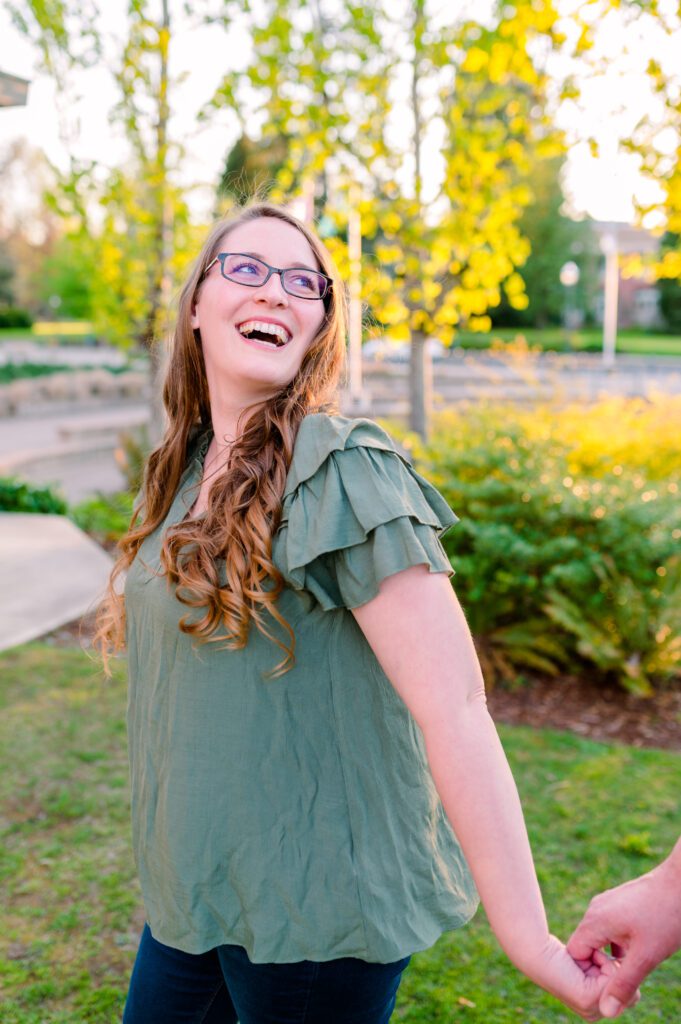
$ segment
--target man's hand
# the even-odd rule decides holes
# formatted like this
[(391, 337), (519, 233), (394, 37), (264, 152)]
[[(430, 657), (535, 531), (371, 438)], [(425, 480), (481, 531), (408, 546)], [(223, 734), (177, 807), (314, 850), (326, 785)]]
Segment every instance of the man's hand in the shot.
[(681, 947), (681, 840), (670, 857), (649, 873), (597, 896), (592, 900), (584, 917), (566, 946), (571, 956), (580, 961), (591, 961), (597, 952), (610, 944), (614, 955), (621, 960), (621, 967), (609, 980), (600, 997), (600, 1010), (605, 1018), (618, 1017), (632, 1000), (639, 985), (657, 965)]

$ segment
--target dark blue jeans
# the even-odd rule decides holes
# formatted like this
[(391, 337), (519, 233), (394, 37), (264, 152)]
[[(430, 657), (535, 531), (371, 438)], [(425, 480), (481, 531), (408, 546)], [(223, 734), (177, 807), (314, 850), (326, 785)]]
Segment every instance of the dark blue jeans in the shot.
[(281, 964), (252, 964), (242, 946), (223, 945), (203, 954), (189, 954), (164, 945), (154, 939), (147, 924), (143, 932), (132, 975), (122, 1024), (328, 1024), (387, 1024), (392, 1014), (401, 977), (411, 957), (387, 964), (371, 963), (351, 957), (322, 962), (306, 961)]

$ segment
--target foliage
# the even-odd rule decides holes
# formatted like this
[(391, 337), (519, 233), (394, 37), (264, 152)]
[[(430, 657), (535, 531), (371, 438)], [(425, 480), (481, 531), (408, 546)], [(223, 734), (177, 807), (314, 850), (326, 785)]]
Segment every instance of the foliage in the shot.
[(455, 580), (490, 681), (499, 676), (511, 679), (525, 667), (549, 673), (582, 671), (614, 677), (627, 689), (643, 694), (681, 672), (681, 576), (678, 551), (681, 526), (678, 482), (681, 460), (676, 439), (681, 431), (681, 399), (661, 397), (652, 401), (611, 399), (589, 407), (588, 416), (580, 406), (522, 409), (512, 406), (463, 406), (438, 416), (432, 440), (426, 447), (413, 435), (402, 435), (422, 470), (440, 489), (462, 521), (443, 540), (458, 574)]
[[(376, 257), (363, 266), (362, 299), (393, 337), (406, 340), (416, 331), (450, 342), (460, 322), (479, 330), (490, 326), (486, 311), (499, 303), (503, 290), (514, 309), (528, 304), (516, 268), (526, 260), (529, 249), (518, 227), (518, 217), (531, 198), (527, 180), (531, 160), (550, 156), (560, 150), (561, 140), (550, 124), (547, 77), (535, 55), (562, 48), (565, 44), (551, 0), (496, 5), (489, 23), (462, 20), (441, 24), (419, 2), (406, 13), (388, 5), (342, 5), (341, 17), (332, 16), (323, 4), (271, 0), (250, 15), (254, 57), (242, 74), (227, 76), (212, 103), (239, 109), (242, 119), (263, 123), (263, 141), (289, 139), (287, 158), (277, 173), (273, 197), (290, 197), (298, 181), (314, 182), (315, 211), (327, 229), (329, 243), (346, 277), (351, 266), (345, 241), (350, 207), (359, 212), (365, 245)], [(420, 124), (426, 120), (440, 130), (443, 173), (440, 191), (431, 197), (423, 195)], [(390, 133), (389, 122), (399, 114), (391, 96), (396, 72), (403, 74), (406, 54), (414, 84), (409, 120), (417, 126), (415, 147), (406, 132)], [(352, 192), (361, 184), (363, 199)]]
[(153, 446), (148, 428), (144, 426), (135, 430), (125, 431), (119, 435), (119, 446), (115, 453), (118, 465), (126, 480), (128, 490), (136, 495), (142, 487), (146, 463)]
[[(657, 285), (660, 296), (660, 311), (668, 329), (681, 334), (681, 275), (676, 279), (669, 277), (663, 277), (659, 280)], [(681, 245), (681, 233), (666, 232), (661, 241), (661, 254), (663, 261), (667, 253), (679, 252)]]
[(0, 384), (6, 383), (20, 379), (31, 379), (37, 377), (49, 375), (56, 372), (65, 372), (74, 368), (65, 365), (51, 364), (17, 363), (7, 363), (0, 365)]
[[(637, 170), (655, 187), (646, 189), (645, 199), (633, 196), (639, 220), (676, 236), (681, 235), (681, 76), (676, 52), (681, 23), (681, 8), (678, 3), (642, 2), (623, 3), (619, 0), (604, 0), (601, 15), (601, 30), (606, 37), (615, 35), (622, 41), (621, 52), (627, 54), (639, 52), (644, 39), (647, 59), (645, 69), (650, 90), (640, 108), (646, 111), (621, 142), (623, 151), (636, 156)], [(662, 280), (681, 281), (681, 245), (668, 246), (661, 254), (637, 255), (626, 260), (627, 272), (632, 275), (649, 275)], [(591, 70), (594, 75), (602, 74), (612, 59), (612, 51), (606, 48), (592, 63)], [(637, 66), (627, 60), (626, 68)], [(592, 148), (597, 151), (595, 143), (591, 140)]]
[(39, 271), (34, 277), (34, 286), (36, 293), (44, 308), (55, 313), (55, 299), (59, 300), (57, 310), (60, 317), (91, 320), (94, 312), (93, 301), (93, 283), (97, 274), (95, 254), (91, 246), (86, 247), (79, 244), (76, 238), (65, 235), (60, 238), (43, 261)]
[[(184, 147), (168, 138), (170, 114), (168, 52), (172, 36), (171, 19), (158, 15), (150, 0), (129, 4), (125, 38), (119, 44), (117, 53), (109, 61), (119, 99), (111, 119), (128, 144), (129, 158), (123, 165), (110, 167), (98, 161), (86, 161), (76, 158), (74, 140), (62, 132), (71, 160), (49, 195), (52, 210), (68, 225), (67, 234), (52, 264), (48, 261), (46, 272), (55, 281), (55, 292), (70, 306), (91, 308), (96, 334), (125, 347), (140, 343), (149, 345), (162, 334), (173, 287), (195, 248), (197, 229), (191, 225), (185, 189), (176, 184), (172, 173), (183, 163)], [(103, 17), (96, 1), (67, 12), (63, 5), (48, 5), (32, 0), (20, 10), (11, 4), (17, 26), (37, 42), (48, 70), (54, 75), (62, 101), (68, 96), (74, 67), (90, 66), (102, 53), (105, 42), (99, 26)], [(80, 284), (73, 292), (65, 291), (64, 254), (71, 252)]]
[[(8, 307), (11, 307), (16, 301), (13, 286), (13, 281), (15, 274), (15, 269), (8, 253), (5, 252), (3, 246), (3, 250), (0, 254), (0, 314), (5, 313)], [(5, 326), (14, 326), (11, 324)]]
[(113, 374), (126, 372), (127, 366), (109, 366), (99, 367), (75, 366), (71, 364), (63, 364), (7, 363), (0, 365), (0, 384), (10, 382), (14, 380), (31, 378), (50, 375), (54, 373), (79, 373), (91, 369), (104, 370)]
[(98, 494), (75, 506), (70, 510), (69, 515), (78, 526), (90, 535), (99, 543), (105, 546), (114, 545), (127, 530), (131, 519), (134, 493), (125, 491), (110, 496)]
[(218, 196), (229, 197), (239, 204), (244, 205), (254, 199), (265, 200), (275, 185), (275, 181), (284, 164), (290, 142), (283, 135), (275, 136), (270, 139), (256, 143), (244, 131), (228, 154), (223, 173), (218, 188)]
[[(130, 846), (127, 759), (125, 745), (125, 667), (115, 663), (113, 680), (104, 681), (86, 653), (38, 642), (0, 654), (0, 829), (0, 872), (3, 888), (3, 928), (0, 937), (0, 971), (3, 981), (3, 1024), (114, 1024), (119, 1021), (144, 914)], [(667, 853), (678, 834), (678, 753), (610, 746), (551, 731), (502, 728), (501, 735), (521, 793), (552, 931), (566, 939), (591, 895), (648, 870)], [(570, 1024), (575, 1018), (522, 977), (502, 955), (482, 914), (462, 930), (443, 935), (433, 948), (415, 955), (399, 989), (395, 1018), (407, 1024), (444, 1024), (458, 1018), (479, 1024)], [(681, 988), (681, 960), (677, 956), (659, 967), (645, 984), (645, 998), (636, 1010), (637, 1024), (676, 1020)]]
[(4, 307), (0, 307), (0, 328), (30, 328), (33, 323), (30, 313), (26, 310), (9, 306)]
[(48, 487), (36, 487), (24, 481), (11, 477), (0, 477), (0, 511), (5, 512), (55, 514), (64, 515), (68, 509), (64, 500)]
[(116, 462), (126, 478), (127, 490), (111, 495), (98, 494), (73, 507), (69, 514), (77, 525), (104, 546), (113, 547), (128, 529), (132, 515), (134, 501), (142, 486), (144, 469), (151, 447), (148, 431), (144, 429), (122, 433), (119, 438), (119, 445), (115, 453)]
[[(641, 156), (641, 170), (654, 181), (663, 198), (638, 208), (643, 215), (654, 210), (664, 213), (666, 230), (681, 236), (681, 78), (677, 61), (665, 66), (654, 57), (649, 61), (647, 70), (655, 100), (653, 113), (653, 104), (647, 105), (645, 115), (636, 126), (627, 147)], [(653, 21), (662, 38), (676, 38), (681, 27), (681, 11), (678, 5), (655, 4), (640, 5), (639, 18)], [(657, 269), (660, 277), (681, 279), (681, 249), (677, 246), (666, 253)], [(674, 140), (671, 147), (666, 144), (670, 136)], [(629, 12), (632, 17), (635, 11)]]
[(560, 269), (568, 260), (576, 263), (580, 271), (579, 283), (570, 287), (571, 308), (587, 313), (592, 307), (598, 278), (597, 269), (599, 257), (596, 240), (589, 221), (573, 219), (562, 212), (564, 197), (561, 182), (564, 160), (562, 156), (540, 161), (531, 168), (530, 177), (533, 199), (520, 216), (519, 229), (531, 246), (530, 256), (518, 271), (524, 282), (529, 305), (523, 310), (514, 309), (505, 297), (492, 314), (492, 322), (497, 325), (545, 327), (550, 324), (562, 324), (566, 314), (566, 292), (560, 281)]

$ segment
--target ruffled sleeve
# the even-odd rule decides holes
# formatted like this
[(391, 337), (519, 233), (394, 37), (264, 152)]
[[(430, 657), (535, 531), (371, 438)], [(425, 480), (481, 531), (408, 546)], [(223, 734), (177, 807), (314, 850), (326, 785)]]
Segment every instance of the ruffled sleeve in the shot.
[(371, 420), (313, 414), (302, 420), (284, 493), (281, 524), (273, 543), (273, 560), (292, 589), (309, 591), (324, 609), (358, 607), (377, 595), (381, 580), (413, 565), (427, 564), (431, 572), (454, 573), (439, 538), (458, 520), (440, 493), (413, 469), (408, 460), (399, 453), (389, 435)]

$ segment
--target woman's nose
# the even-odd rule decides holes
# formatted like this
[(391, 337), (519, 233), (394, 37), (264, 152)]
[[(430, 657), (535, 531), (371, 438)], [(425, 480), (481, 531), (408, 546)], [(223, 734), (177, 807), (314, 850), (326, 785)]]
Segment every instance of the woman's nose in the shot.
[(256, 300), (271, 302), (284, 305), (288, 305), (288, 295), (284, 289), (281, 275), (273, 273), (265, 283), (258, 287), (256, 294)]

